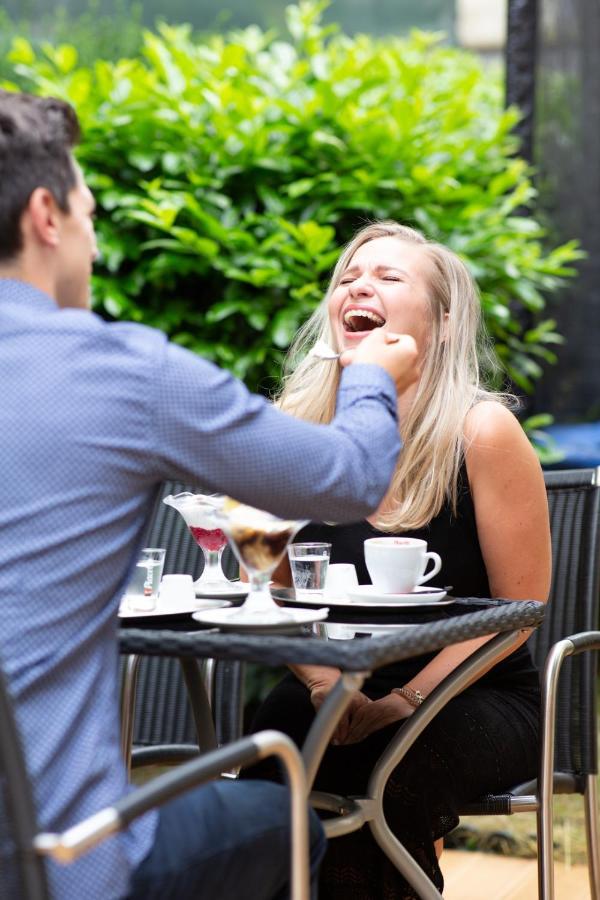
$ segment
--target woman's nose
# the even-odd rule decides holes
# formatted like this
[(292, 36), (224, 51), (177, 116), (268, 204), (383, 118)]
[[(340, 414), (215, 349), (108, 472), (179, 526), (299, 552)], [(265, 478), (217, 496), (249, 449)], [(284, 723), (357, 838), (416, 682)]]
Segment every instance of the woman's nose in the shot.
[(357, 279), (350, 284), (350, 294), (354, 297), (364, 297), (366, 296), (371, 297), (374, 293), (374, 289), (368, 276), (361, 276), (361, 278)]

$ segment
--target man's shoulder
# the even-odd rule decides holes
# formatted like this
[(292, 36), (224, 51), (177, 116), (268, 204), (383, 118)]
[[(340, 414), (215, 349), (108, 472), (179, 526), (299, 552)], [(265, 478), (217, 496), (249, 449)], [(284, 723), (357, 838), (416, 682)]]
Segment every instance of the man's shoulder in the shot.
[(108, 322), (96, 313), (88, 310), (62, 309), (52, 321), (52, 329), (66, 337), (70, 336), (76, 341), (81, 341), (89, 345), (85, 349), (93, 355), (105, 355), (116, 358), (120, 356), (127, 358), (132, 362), (137, 359), (144, 362), (156, 362), (163, 355), (168, 344), (168, 338), (163, 332), (140, 323), (120, 321)]

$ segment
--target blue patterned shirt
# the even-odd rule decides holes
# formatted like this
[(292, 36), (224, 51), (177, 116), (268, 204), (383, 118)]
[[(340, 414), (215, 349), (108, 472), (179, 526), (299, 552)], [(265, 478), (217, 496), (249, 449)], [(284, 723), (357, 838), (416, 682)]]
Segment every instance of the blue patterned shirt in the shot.
[[(311, 425), (282, 414), (219, 368), (168, 341), (162, 333), (133, 323), (107, 323), (87, 310), (59, 309), (51, 298), (23, 282), (0, 279), (0, 660), (12, 692), (41, 830), (62, 830), (111, 803), (128, 789), (119, 746), (117, 609), (158, 483), (166, 478), (190, 481), (283, 515), (344, 521), (360, 518), (376, 505), (388, 484), (399, 449), (395, 389), (389, 376), (378, 366), (352, 365), (343, 374), (334, 426)], [(111, 900), (127, 893), (130, 873), (151, 848), (157, 816), (152, 812), (69, 867), (47, 864), (53, 898), (64, 900)]]

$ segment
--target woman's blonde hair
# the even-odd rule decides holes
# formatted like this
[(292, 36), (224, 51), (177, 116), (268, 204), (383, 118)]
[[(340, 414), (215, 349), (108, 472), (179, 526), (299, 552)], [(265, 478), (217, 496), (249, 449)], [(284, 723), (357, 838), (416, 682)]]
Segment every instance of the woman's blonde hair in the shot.
[(484, 354), (488, 367), (494, 363), (483, 333), (478, 290), (466, 266), (455, 253), (442, 245), (428, 240), (418, 231), (391, 221), (370, 224), (360, 230), (344, 249), (337, 263), (323, 301), (297, 334), (286, 359), (283, 384), (277, 404), (291, 414), (309, 421), (327, 423), (334, 417), (340, 367), (306, 355), (318, 338), (335, 347), (335, 337), (330, 326), (328, 312), (329, 299), (357, 249), (369, 241), (383, 237), (394, 237), (403, 242), (421, 245), (429, 264), (425, 273), (431, 319), (429, 340), (422, 363), (422, 371), (412, 406), (399, 425), (404, 444), (387, 496), (386, 511), (378, 515), (376, 525), (380, 530), (394, 532), (421, 528), (438, 514), (445, 501), (456, 511), (459, 471), (463, 462), (465, 417), (472, 406), (484, 399), (507, 400), (504, 396), (485, 390), (480, 383), (479, 360)]

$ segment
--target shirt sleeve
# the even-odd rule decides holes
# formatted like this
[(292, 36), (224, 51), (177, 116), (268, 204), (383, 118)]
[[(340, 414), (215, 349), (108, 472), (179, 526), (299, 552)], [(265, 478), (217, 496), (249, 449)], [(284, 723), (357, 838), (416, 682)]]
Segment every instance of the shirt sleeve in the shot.
[(250, 393), (240, 381), (213, 364), (173, 344), (166, 344), (162, 365), (157, 366), (155, 421), (155, 457), (158, 461), (157, 476), (195, 483), (207, 492), (226, 493), (242, 502), (288, 517), (321, 519), (340, 522), (360, 519), (377, 507), (389, 484), (401, 445), (396, 414), (396, 393), (392, 378), (380, 366), (360, 364), (348, 366), (342, 374), (335, 419), (329, 426), (306, 423), (276, 409), (267, 399)]

